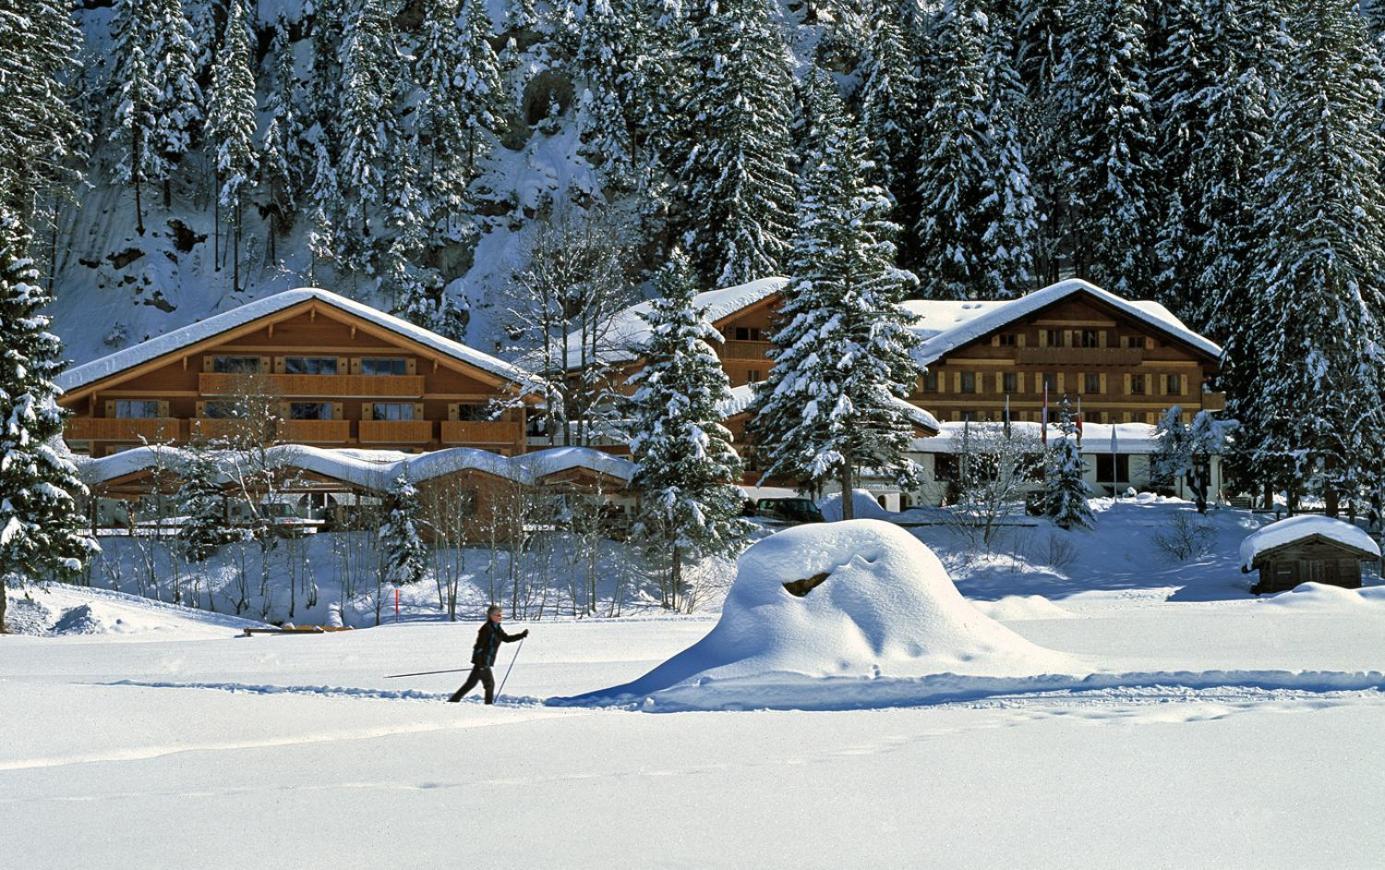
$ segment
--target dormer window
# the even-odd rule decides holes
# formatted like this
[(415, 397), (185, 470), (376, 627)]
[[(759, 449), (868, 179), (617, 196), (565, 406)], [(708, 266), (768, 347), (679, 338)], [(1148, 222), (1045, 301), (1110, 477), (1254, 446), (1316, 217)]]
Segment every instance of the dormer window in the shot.
[(1017, 345), (1017, 334), (1013, 333), (1001, 333), (999, 336), (999, 345), (1003, 347), (1013, 347)]
[(408, 365), (406, 359), (398, 357), (365, 357), (360, 360), (360, 370), (363, 375), (408, 375)]
[(259, 373), (261, 369), (261, 361), (259, 356), (240, 356), (218, 355), (213, 357), (211, 371), (215, 373), (226, 374), (250, 374)]
[(288, 374), (327, 375), (333, 375), (338, 373), (338, 361), (336, 357), (296, 356), (289, 356), (284, 358), (284, 372)]

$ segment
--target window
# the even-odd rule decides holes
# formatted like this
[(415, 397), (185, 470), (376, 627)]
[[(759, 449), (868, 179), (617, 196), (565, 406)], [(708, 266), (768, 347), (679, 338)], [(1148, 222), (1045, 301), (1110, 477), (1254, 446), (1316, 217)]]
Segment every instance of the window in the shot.
[(289, 406), (289, 418), (293, 420), (333, 420), (333, 408), (331, 402), (291, 402)]
[(1093, 348), (1098, 347), (1098, 331), (1094, 329), (1081, 329), (1078, 335), (1079, 346), (1083, 348)]
[(1017, 334), (1013, 333), (1002, 333), (999, 337), (999, 345), (1005, 347), (1013, 347), (1017, 345)]
[(318, 357), (290, 356), (284, 358), (284, 371), (288, 374), (330, 375), (338, 373), (337, 361), (336, 357)]
[(1146, 395), (1146, 385), (1145, 380), (1146, 376), (1143, 374), (1135, 374), (1131, 376), (1131, 395)]
[(1012, 372), (1006, 372), (1002, 374), (1002, 388), (1004, 393), (1009, 394), (1014, 393), (1018, 391), (1018, 377), (1016, 373)]
[(930, 369), (923, 374), (922, 381), (922, 391), (928, 393), (934, 393), (938, 392), (938, 371)]
[(1046, 334), (1047, 345), (1051, 347), (1060, 347), (1064, 346), (1063, 337), (1063, 331), (1058, 329), (1049, 329), (1045, 330)]
[(734, 331), (735, 335), (733, 340), (744, 341), (762, 341), (762, 329), (753, 327), (736, 327)]
[(755, 383), (760, 381), (762, 377), (761, 371), (756, 369), (750, 369), (747, 373), (747, 379), (749, 383)]
[(216, 373), (235, 374), (259, 373), (260, 369), (260, 358), (256, 356), (214, 356), (212, 364), (212, 371)]
[(462, 403), (457, 405), (457, 420), (461, 421), (478, 422), (491, 420), (491, 416), (485, 404), (477, 403)]
[(1129, 470), (1129, 456), (1124, 454), (1115, 455), (1097, 453), (1097, 478), (1099, 483), (1129, 483), (1130, 479)]
[(954, 454), (934, 454), (934, 479), (938, 481), (957, 481), (959, 469), (957, 458)]
[(365, 375), (407, 375), (407, 361), (403, 358), (367, 357), (360, 360), (361, 373)]
[(160, 402), (147, 400), (115, 400), (115, 417), (129, 419), (143, 419), (160, 417)]
[(1097, 394), (1101, 393), (1101, 379), (1099, 374), (1087, 373), (1084, 376), (1084, 392), (1088, 394)]
[(1042, 374), (1042, 386), (1048, 390), (1050, 394), (1055, 394), (1058, 389), (1058, 385), (1057, 374), (1052, 372), (1047, 372)]
[(1170, 374), (1166, 376), (1166, 393), (1170, 395), (1181, 395), (1183, 392), (1183, 385), (1182, 376), (1178, 374)]
[(961, 421), (966, 422), (978, 422), (978, 417), (977, 412), (968, 410), (960, 412)]
[(976, 376), (974, 372), (966, 371), (960, 372), (961, 393), (968, 394), (972, 394), (976, 392)]
[(238, 402), (222, 400), (223, 401), (208, 401), (203, 403), (202, 416), (209, 419), (229, 419), (245, 417), (244, 408)]
[(372, 404), (372, 420), (402, 421), (414, 419), (414, 407), (412, 403), (376, 403)]

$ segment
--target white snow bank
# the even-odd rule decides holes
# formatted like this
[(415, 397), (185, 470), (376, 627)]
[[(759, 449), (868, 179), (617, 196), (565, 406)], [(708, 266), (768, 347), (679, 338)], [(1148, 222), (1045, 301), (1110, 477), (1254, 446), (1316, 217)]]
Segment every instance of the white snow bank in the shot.
[(1240, 557), (1243, 570), (1248, 571), (1254, 568), (1256, 562), (1263, 554), (1288, 544), (1314, 536), (1321, 537), (1379, 559), (1382, 553), (1377, 543), (1363, 530), (1353, 524), (1325, 516), (1304, 514), (1287, 518), (1267, 525), (1245, 538), (1240, 545)]
[(1004, 622), (1051, 619), (1067, 619), (1076, 618), (1075, 614), (1055, 604), (1047, 598), (1037, 594), (1028, 595), (1008, 595), (993, 601), (973, 601), (974, 606), (991, 618)]
[[(894, 521), (899, 515), (884, 509), (869, 491), (862, 489), (854, 489), (852, 501), (856, 518)], [(817, 503), (825, 519), (833, 522), (842, 520), (842, 499), (840, 493), (831, 493)]]
[(27, 626), (23, 633), (69, 638), (153, 640), (212, 638), (229, 638), (245, 627), (265, 627), (262, 622), (182, 606), (104, 589), (55, 583), (29, 589), (26, 596), (13, 596), (11, 603), (36, 613), (41, 611), (44, 617)]
[(1375, 608), (1385, 607), (1385, 586), (1375, 586), (1358, 589), (1350, 589), (1333, 585), (1314, 582), (1307, 582), (1287, 591), (1262, 597), (1256, 603), (1261, 606), (1289, 609), (1320, 610), (1347, 610), (1364, 607)]
[[(720, 621), (705, 638), (633, 682), (576, 698), (553, 699), (554, 704), (617, 703), (670, 689), (726, 680), (774, 683), (790, 674), (797, 680), (825, 677), (871, 680), (883, 676), (911, 676), (948, 672), (995, 675), (1034, 674), (1074, 669), (1078, 664), (1066, 655), (1036, 646), (983, 614), (961, 596), (935, 554), (907, 532), (879, 520), (864, 520), (793, 527), (754, 544), (739, 560), (737, 576), (725, 602)], [(785, 586), (797, 584), (797, 595)]]

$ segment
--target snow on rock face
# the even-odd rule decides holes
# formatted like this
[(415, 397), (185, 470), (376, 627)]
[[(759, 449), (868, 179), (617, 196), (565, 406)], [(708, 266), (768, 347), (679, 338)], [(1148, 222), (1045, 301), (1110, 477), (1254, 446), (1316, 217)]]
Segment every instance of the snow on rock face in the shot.
[(1036, 646), (985, 615), (963, 598), (934, 553), (906, 531), (882, 521), (864, 519), (828, 524), (810, 524), (787, 529), (755, 544), (739, 560), (737, 577), (727, 597), (719, 622), (706, 637), (634, 682), (576, 698), (553, 699), (553, 703), (598, 703), (637, 699), (678, 685), (705, 685), (724, 680), (796, 678), (912, 676), (943, 672), (996, 675), (1072, 672), (1077, 663), (1065, 655)]
[(1375, 541), (1361, 528), (1350, 523), (1326, 516), (1303, 514), (1268, 524), (1244, 539), (1240, 547), (1242, 569), (1248, 571), (1254, 568), (1256, 560), (1264, 553), (1287, 544), (1316, 535), (1366, 553), (1370, 553), (1378, 560), (1381, 556), (1381, 550)]

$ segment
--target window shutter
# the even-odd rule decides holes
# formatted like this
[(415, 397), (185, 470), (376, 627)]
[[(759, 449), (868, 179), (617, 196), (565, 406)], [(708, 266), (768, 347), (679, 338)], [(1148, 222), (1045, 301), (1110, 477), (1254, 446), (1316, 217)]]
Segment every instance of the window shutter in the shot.
[(1023, 331), (1017, 334), (1016, 341), (1017, 347), (1025, 347), (1027, 342), (1026, 335)]
[(1064, 330), (1063, 335), (1063, 347), (1074, 347), (1073, 338), (1073, 330)]
[(285, 401), (281, 401), (276, 404), (278, 414), (283, 418), (288, 419), (290, 416), (290, 408), (289, 403)]
[(413, 419), (418, 420), (424, 420), (424, 406), (422, 402), (413, 403)]
[(1099, 373), (1099, 384), (1101, 393), (1104, 395), (1108, 395), (1107, 378), (1106, 373)]
[(286, 367), (285, 358), (281, 356), (276, 356), (274, 359), (274, 372), (280, 374), (285, 373)]
[(978, 394), (983, 394), (986, 392), (985, 381), (985, 372), (974, 372), (974, 378), (975, 392)]
[(448, 421), (455, 421), (459, 420), (459, 403), (448, 403)]
[(170, 410), (168, 401), (159, 401), (157, 412), (159, 417), (164, 418), (169, 417), (169, 412)]
[(1076, 375), (1076, 391), (1080, 396), (1086, 393), (1086, 386), (1084, 373), (1078, 372)]
[(202, 372), (213, 372), (213, 357), (209, 354), (203, 354), (202, 359)]
[(1034, 378), (1035, 390), (1036, 394), (1042, 394), (1044, 387), (1043, 372), (1036, 372)]
[(1098, 342), (1098, 348), (1107, 348), (1107, 331), (1103, 329), (1097, 330)]
[(1124, 395), (1128, 396), (1132, 394), (1132, 374), (1126, 373), (1123, 377)]
[(1056, 387), (1059, 397), (1065, 393), (1065, 374), (1059, 371), (1056, 375)]
[(995, 392), (998, 394), (1004, 394), (1003, 377), (1003, 373), (997, 372), (995, 375)]
[(332, 420), (342, 420), (344, 417), (343, 403), (339, 402), (332, 402)]
[(961, 375), (961, 371), (953, 372), (954, 384), (954, 392), (959, 394), (962, 392)]
[(349, 367), (349, 361), (347, 357), (336, 357), (336, 372), (339, 374), (344, 374), (348, 373)]
[(199, 401), (195, 403), (195, 412), (197, 418), (205, 418), (205, 402)]
[(1048, 345), (1047, 341), (1048, 335), (1048, 330), (1040, 328), (1038, 332), (1039, 342), (1039, 347), (1047, 347)]
[(1181, 382), (1181, 391), (1182, 395), (1187, 396), (1191, 394), (1191, 390), (1193, 379), (1187, 376), (1184, 376)]
[(1000, 346), (1000, 336), (997, 332), (997, 334), (993, 335), (991, 339), (991, 345), (996, 347)]
[(943, 394), (947, 392), (946, 385), (947, 380), (945, 371), (936, 371), (936, 393)]
[(106, 400), (104, 403), (104, 412), (106, 417), (115, 417), (115, 402), (111, 400)]
[(409, 375), (413, 375), (417, 374), (417, 359), (411, 357), (406, 360), (406, 370)]
[(1155, 339), (1152, 337), (1145, 337), (1144, 341), (1144, 345), (1145, 349), (1150, 350), (1155, 349)]
[(1023, 394), (1026, 392), (1025, 377), (1024, 373), (1020, 372), (1015, 373), (1016, 392), (1019, 394)]
[(272, 368), (271, 358), (267, 356), (261, 356), (259, 359), (259, 371), (262, 373), (270, 373)]
[(1156, 375), (1157, 387), (1157, 392), (1160, 397), (1167, 395), (1167, 375)]
[[(361, 419), (366, 421), (373, 420), (373, 404), (369, 402), (362, 403)], [(355, 362), (353, 359), (353, 365)]]
[(358, 358), (351, 358), (350, 361), (349, 370), (351, 374), (361, 374), (361, 360)]

